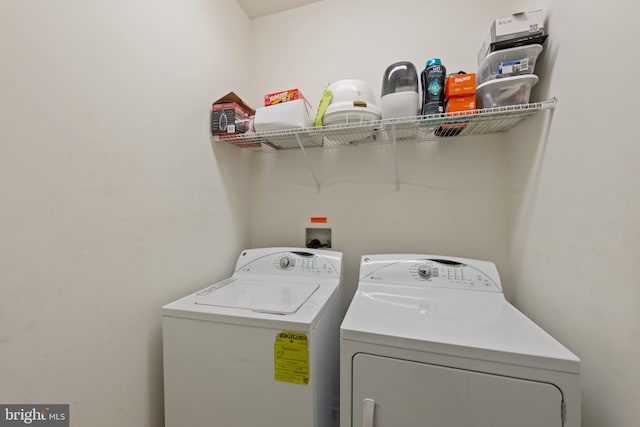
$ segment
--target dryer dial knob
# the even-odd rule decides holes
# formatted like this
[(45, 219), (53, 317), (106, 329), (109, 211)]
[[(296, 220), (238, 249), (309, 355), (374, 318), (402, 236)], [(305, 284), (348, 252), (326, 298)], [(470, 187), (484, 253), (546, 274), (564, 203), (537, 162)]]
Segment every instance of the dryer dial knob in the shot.
[(430, 267), (426, 264), (423, 264), (419, 266), (417, 271), (419, 276), (424, 279), (426, 279), (430, 277), (431, 275), (431, 271)]
[(291, 265), (291, 260), (289, 257), (285, 256), (286, 257), (281, 258), (279, 262), (280, 267), (283, 269), (288, 269)]

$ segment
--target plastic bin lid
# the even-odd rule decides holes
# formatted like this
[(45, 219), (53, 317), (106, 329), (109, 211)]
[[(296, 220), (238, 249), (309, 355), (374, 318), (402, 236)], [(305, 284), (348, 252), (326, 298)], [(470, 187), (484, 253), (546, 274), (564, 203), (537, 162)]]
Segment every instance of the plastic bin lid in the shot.
[(486, 90), (493, 90), (505, 88), (511, 86), (529, 85), (527, 86), (531, 87), (535, 86), (540, 78), (534, 74), (528, 74), (526, 75), (521, 75), (490, 80), (479, 85), (476, 89), (477, 91)]
[(410, 62), (403, 61), (392, 64), (386, 70), (383, 76), (382, 87), (382, 96), (393, 93), (402, 92), (418, 92), (418, 81), (417, 72), (415, 66)]
[[(538, 56), (543, 51), (543, 46), (538, 44), (521, 46), (495, 51), (484, 58), (478, 69), (477, 76), (477, 83), (481, 84), (497, 76), (503, 78), (511, 75), (528, 74), (533, 74)], [(511, 61), (520, 61), (518, 68), (504, 74), (500, 71), (501, 64), (510, 62)]]
[(540, 44), (530, 44), (532, 45), (527, 45), (494, 51), (484, 58), (479, 68), (481, 70), (493, 63), (499, 63), (500, 61), (521, 59), (527, 57), (535, 60), (543, 50), (543, 46)]

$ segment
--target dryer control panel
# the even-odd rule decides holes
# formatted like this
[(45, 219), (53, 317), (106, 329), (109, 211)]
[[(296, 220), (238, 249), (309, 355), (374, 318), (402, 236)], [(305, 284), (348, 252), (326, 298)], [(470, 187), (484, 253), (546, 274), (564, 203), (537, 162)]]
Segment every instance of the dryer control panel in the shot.
[(327, 278), (339, 278), (340, 272), (335, 264), (337, 260), (332, 260), (331, 258), (305, 251), (283, 251), (254, 259), (244, 265), (235, 272), (240, 273), (248, 273), (287, 276)]
[(374, 283), (394, 283), (398, 284), (453, 288), (485, 291), (502, 292), (500, 282), (494, 264), (484, 261), (478, 261), (472, 264), (475, 260), (459, 259), (448, 257), (435, 257), (399, 259), (392, 260), (379, 258), (389, 256), (365, 256), (362, 261), (361, 270), (362, 276), (359, 280)]

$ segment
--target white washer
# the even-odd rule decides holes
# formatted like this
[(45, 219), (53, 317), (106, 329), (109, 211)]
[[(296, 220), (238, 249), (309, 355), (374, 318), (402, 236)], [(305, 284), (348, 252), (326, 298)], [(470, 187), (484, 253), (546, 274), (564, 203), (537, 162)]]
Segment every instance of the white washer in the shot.
[(165, 427), (235, 426), (281, 426), (320, 427), (336, 425), (339, 387), (339, 330), (341, 306), (342, 253), (332, 251), (292, 248), (266, 248), (244, 250), (238, 259), (235, 271), (231, 277), (162, 307), (164, 371)]
[(436, 427), (580, 427), (580, 392), (579, 359), (505, 300), (499, 276), (493, 263), (468, 259), (439, 256), (402, 254), (398, 255), (368, 255), (362, 257), (358, 288), (341, 326), (341, 427), (413, 427), (426, 425)]

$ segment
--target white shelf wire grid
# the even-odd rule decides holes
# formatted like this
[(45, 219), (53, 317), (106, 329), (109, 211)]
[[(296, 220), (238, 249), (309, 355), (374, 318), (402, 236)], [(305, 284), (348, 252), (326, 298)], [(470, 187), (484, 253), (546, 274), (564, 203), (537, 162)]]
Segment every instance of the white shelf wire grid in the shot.
[(357, 142), (381, 141), (386, 142), (400, 139), (431, 140), (457, 136), (459, 137), (504, 132), (522, 120), (532, 116), (542, 110), (555, 108), (558, 99), (552, 99), (541, 102), (452, 113), (370, 121), (318, 127), (239, 134), (214, 138), (218, 141), (223, 141), (241, 147), (261, 151), (314, 147), (336, 147)]

